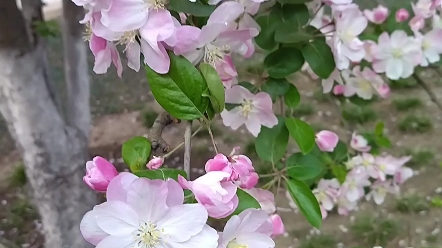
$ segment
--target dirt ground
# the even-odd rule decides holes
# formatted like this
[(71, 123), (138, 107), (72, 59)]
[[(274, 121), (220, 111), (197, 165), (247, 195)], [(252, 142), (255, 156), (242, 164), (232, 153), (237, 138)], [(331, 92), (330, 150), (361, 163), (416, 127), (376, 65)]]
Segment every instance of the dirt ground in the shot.
[[(342, 122), (352, 130), (371, 130), (378, 121), (384, 121), (393, 146), (388, 152), (396, 155), (413, 154), (414, 158), (410, 164), (417, 175), (404, 185), (402, 198), (390, 196), (385, 205), (378, 207), (368, 202), (361, 205), (360, 209), (349, 216), (330, 215), (324, 222), (321, 230), (313, 230), (303, 218), (289, 209), (283, 192), (278, 196), (277, 201), (288, 233), (277, 239), (277, 247), (324, 248), (335, 247), (370, 248), (376, 245), (387, 247), (442, 248), (442, 172), (442, 152), (441, 128), (442, 112), (431, 101), (425, 91), (418, 85), (410, 82), (393, 85), (391, 97), (364, 108), (340, 105), (321, 94), (318, 82), (312, 81), (304, 75), (296, 75), (291, 79), (302, 94), (302, 103), (296, 110), (296, 114), (311, 123), (316, 130), (327, 128), (338, 133), (342, 140), (347, 140), (352, 133), (342, 126)], [(116, 71), (112, 70), (104, 76), (92, 75), (92, 110), (95, 118), (90, 143), (91, 154), (103, 156), (114, 162), (120, 168), (124, 166), (121, 159), (121, 143), (134, 136), (145, 134), (147, 125), (161, 109), (152, 99), (143, 72), (137, 74), (125, 69), (123, 80), (114, 76)], [(0, 121), (0, 242), (7, 247), (41, 247), (42, 240), (39, 231), (41, 224), (27, 196), (27, 188), (19, 184), (25, 180), (19, 176), (21, 166), (19, 154), (15, 149), (4, 124)], [(240, 145), (243, 152), (251, 156), (257, 168), (265, 170), (255, 156), (251, 136), (242, 128), (236, 132), (227, 128), (218, 120), (214, 125), (213, 130), (221, 152), (229, 153), (234, 146)], [(207, 132), (201, 132), (193, 141), (192, 155), (193, 177), (198, 176), (206, 160), (215, 155)], [(423, 77), (433, 90), (438, 98), (442, 101), (442, 76), (433, 70), (428, 70)], [(175, 124), (164, 131), (164, 138), (172, 147), (182, 142), (183, 124)], [(54, 67), (53, 77), (57, 79), (60, 92), (64, 90), (63, 81), (62, 59), (59, 53), (51, 52), (50, 56)], [(166, 161), (168, 166), (179, 167), (182, 161), (182, 152), (178, 151), (176, 156)], [(61, 51), (60, 38), (49, 41), (53, 51)], [(252, 65), (244, 64), (240, 70), (245, 70)], [(341, 111), (346, 112), (346, 118), (343, 122)]]

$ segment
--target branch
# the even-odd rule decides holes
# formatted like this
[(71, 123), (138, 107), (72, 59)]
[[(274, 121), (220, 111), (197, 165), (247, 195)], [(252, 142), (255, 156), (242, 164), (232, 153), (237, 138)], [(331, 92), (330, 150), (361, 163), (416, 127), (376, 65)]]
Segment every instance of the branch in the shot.
[(156, 151), (156, 150), (160, 149), (164, 154), (170, 150), (170, 146), (162, 137), (163, 128), (173, 123), (175, 123), (179, 122), (179, 121), (175, 119), (166, 112), (164, 112), (158, 115), (149, 131), (147, 137), (150, 141), (152, 145), (152, 150)]
[(413, 77), (416, 81), (426, 92), (430, 98), (433, 103), (442, 111), (442, 105), (438, 100), (434, 93), (432, 92), (430, 87), (415, 73), (414, 75), (413, 73)]
[(63, 17), (64, 22), (63, 29), (64, 61), (65, 73), (65, 77), (67, 89), (67, 107), (66, 120), (69, 126), (79, 129), (85, 137), (89, 137), (91, 120), (90, 105), (90, 94), (89, 71), (87, 57), (87, 47), (82, 38), (83, 34), (84, 26), (78, 22), (84, 18), (84, 8), (77, 6), (70, 0), (63, 0)]
[(192, 121), (188, 121), (186, 124), (186, 127), (184, 137), (185, 148), (184, 155), (184, 171), (186, 172), (188, 181), (190, 178), (190, 170), (191, 150), (191, 145), (192, 125)]

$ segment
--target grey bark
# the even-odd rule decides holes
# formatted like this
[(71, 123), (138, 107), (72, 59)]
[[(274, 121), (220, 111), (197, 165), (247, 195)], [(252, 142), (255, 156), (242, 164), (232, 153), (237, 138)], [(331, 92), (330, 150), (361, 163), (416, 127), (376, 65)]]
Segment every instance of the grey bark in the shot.
[(84, 18), (84, 9), (75, 5), (71, 0), (63, 0), (63, 10), (64, 22), (63, 31), (64, 53), (64, 62), (67, 88), (68, 92), (67, 97), (67, 115), (66, 115), (68, 124), (76, 127), (84, 133), (84, 135), (89, 136), (91, 120), (90, 107), (90, 93), (88, 69), (87, 56), (87, 49), (86, 44), (83, 40), (84, 25), (83, 25), (78, 22)]
[[(0, 111), (7, 123), (9, 130), (22, 153), (28, 179), (31, 186), (37, 207), (41, 216), (45, 238), (45, 247), (52, 248), (82, 248), (87, 246), (79, 230), (79, 224), (84, 213), (91, 209), (96, 201), (95, 194), (85, 186), (81, 179), (84, 174), (84, 164), (88, 157), (88, 137), (81, 127), (67, 125), (58, 111), (55, 103), (50, 94), (45, 74), (47, 69), (44, 61), (44, 48), (32, 38), (32, 34), (29, 30), (30, 26), (18, 9), (15, 0), (0, 0)], [(85, 91), (79, 90), (74, 92), (72, 97)], [(83, 102), (85, 96), (77, 98)]]

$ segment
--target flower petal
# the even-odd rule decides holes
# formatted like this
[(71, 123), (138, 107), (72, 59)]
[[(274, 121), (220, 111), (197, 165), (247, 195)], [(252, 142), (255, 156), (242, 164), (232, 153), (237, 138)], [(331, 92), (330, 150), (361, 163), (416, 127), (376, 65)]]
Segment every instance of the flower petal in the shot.
[(103, 231), (111, 235), (119, 236), (128, 235), (137, 230), (139, 222), (139, 218), (136, 212), (127, 204), (123, 202), (117, 201), (109, 201), (96, 206), (95, 206), (93, 210), (95, 214), (96, 223)]
[(110, 236), (101, 241), (96, 247), (97, 248), (130, 248), (135, 247), (136, 243), (135, 244), (135, 239), (130, 235), (126, 236), (117, 236), (119, 237), (114, 236)]
[(108, 186), (106, 194), (107, 201), (119, 201), (126, 202), (127, 198), (127, 190), (129, 189), (130, 185), (134, 180), (138, 178), (138, 177), (131, 173), (126, 172), (122, 172), (117, 176), (111, 180)]
[(91, 210), (85, 214), (80, 224), (80, 230), (85, 240), (94, 245), (96, 245), (105, 238), (109, 236), (109, 235), (100, 228), (97, 224), (95, 218), (95, 214), (93, 210)]

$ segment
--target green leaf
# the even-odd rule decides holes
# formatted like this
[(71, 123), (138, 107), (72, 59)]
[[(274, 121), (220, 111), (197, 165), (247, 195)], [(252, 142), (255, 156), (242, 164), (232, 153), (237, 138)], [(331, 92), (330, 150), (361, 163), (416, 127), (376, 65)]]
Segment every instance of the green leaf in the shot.
[(296, 27), (300, 28), (307, 24), (310, 18), (310, 14), (308, 9), (306, 5), (302, 3), (303, 4), (284, 4), (282, 8), (283, 14), (283, 16), (286, 21), (287, 22), (292, 23), (296, 23)]
[(293, 200), (296, 204), (301, 212), (312, 226), (319, 229), (322, 223), (322, 218), (320, 209), (319, 204), (316, 198), (313, 194), (309, 187), (303, 182), (295, 179), (291, 179), (286, 181), (289, 192)]
[(313, 148), (315, 144), (315, 133), (314, 131), (308, 124), (301, 120), (296, 118), (288, 118), (285, 120), (285, 124), (292, 138), (295, 140), (299, 147), (302, 153), (305, 154), (309, 153)]
[(169, 113), (177, 119), (191, 120), (203, 117), (208, 105), (208, 98), (202, 96), (207, 86), (201, 74), (188, 60), (181, 56), (177, 56), (170, 52), (169, 54), (170, 60), (170, 69), (168, 74), (159, 74), (157, 73), (147, 66), (145, 66), (147, 76), (150, 87), (153, 94), (158, 103)]
[(347, 147), (345, 143), (341, 141), (340, 140), (332, 153), (330, 153), (331, 158), (336, 162), (336, 161), (340, 161), (346, 158), (347, 158), (348, 151)]
[(392, 147), (391, 146), (391, 141), (386, 137), (382, 136), (379, 136), (375, 137), (375, 142), (378, 146), (388, 148)]
[(225, 93), (224, 86), (221, 80), (219, 75), (213, 66), (210, 65), (205, 63), (201, 63), (199, 67), (202, 74), (207, 84), (209, 93), (210, 93), (210, 101), (215, 112), (216, 113), (221, 113), (225, 106)]
[(248, 82), (243, 81), (238, 84), (243, 87), (252, 92), (254, 92), (255, 88), (256, 89), (255, 85), (254, 85), (249, 82)]
[(300, 153), (295, 153), (288, 158), (286, 162), (287, 170), (288, 175), (293, 178), (303, 181), (315, 178), (319, 176), (324, 169), (324, 165), (323, 161), (319, 158), (311, 154), (304, 155)]
[(305, 59), (308, 63), (311, 68), (319, 77), (323, 79), (327, 79), (335, 69), (335, 63), (333, 54), (331, 49), (324, 40), (314, 40), (313, 42), (309, 43), (302, 48), (302, 53)]
[(202, 3), (199, 1), (193, 2), (189, 1), (177, 0), (170, 0), (169, 2), (168, 9), (193, 15), (193, 16), (202, 17), (208, 17), (215, 10), (216, 6), (210, 5), (206, 5)]
[(287, 147), (289, 137), (289, 133), (284, 123), (284, 118), (279, 116), (278, 120), (278, 124), (271, 128), (261, 127), (261, 131), (255, 141), (255, 148), (257, 153), (259, 157), (265, 161), (276, 163), (278, 161), (285, 155)]
[(378, 136), (382, 136), (383, 134), (384, 127), (384, 123), (382, 122), (378, 122), (375, 127), (375, 135)]
[(275, 33), (276, 28), (283, 22), (282, 17), (282, 10), (281, 5), (277, 4), (272, 7), (270, 14), (263, 16), (257, 17), (256, 21), (259, 25), (261, 27), (261, 31), (255, 39), (256, 44), (263, 49), (267, 50), (271, 50), (277, 45), (274, 39)]
[(145, 169), (151, 152), (151, 142), (147, 139), (145, 137), (137, 136), (125, 142), (122, 146), (122, 156), (124, 161), (129, 167), (132, 172)]
[(159, 179), (166, 180), (169, 178), (176, 180), (178, 180), (178, 176), (180, 175), (184, 177), (185, 178), (187, 178), (186, 172), (183, 170), (167, 168), (159, 168), (161, 169), (153, 170), (144, 170), (133, 172), (136, 176), (145, 178), (154, 179)]
[(300, 101), (300, 94), (297, 89), (293, 84), (290, 84), (287, 92), (285, 95), (284, 100), (287, 107), (291, 108), (295, 108), (299, 105)]
[(290, 84), (285, 78), (281, 79), (276, 79), (269, 77), (266, 81), (264, 85), (261, 86), (261, 90), (269, 94), (274, 102), (275, 102), (278, 97), (284, 95), (289, 89)]
[(345, 182), (347, 174), (347, 169), (342, 165), (332, 165), (331, 167), (333, 175), (337, 178), (337, 179), (342, 185)]
[(258, 201), (252, 196), (243, 190), (239, 188), (237, 190), (237, 194), (239, 201), (238, 206), (232, 215), (237, 215), (244, 211), (244, 210), (252, 208), (253, 209), (260, 209), (261, 207)]
[(280, 48), (272, 53), (268, 54), (264, 60), (264, 64), (268, 71), (269, 76), (278, 79), (284, 78), (300, 70), (304, 63), (304, 59), (301, 52), (297, 49), (293, 47), (287, 47), (283, 48)]
[(313, 35), (302, 31), (297, 31), (292, 23), (285, 22), (276, 28), (275, 35), (275, 40), (276, 42), (285, 44), (298, 43), (306, 42), (313, 38)]

